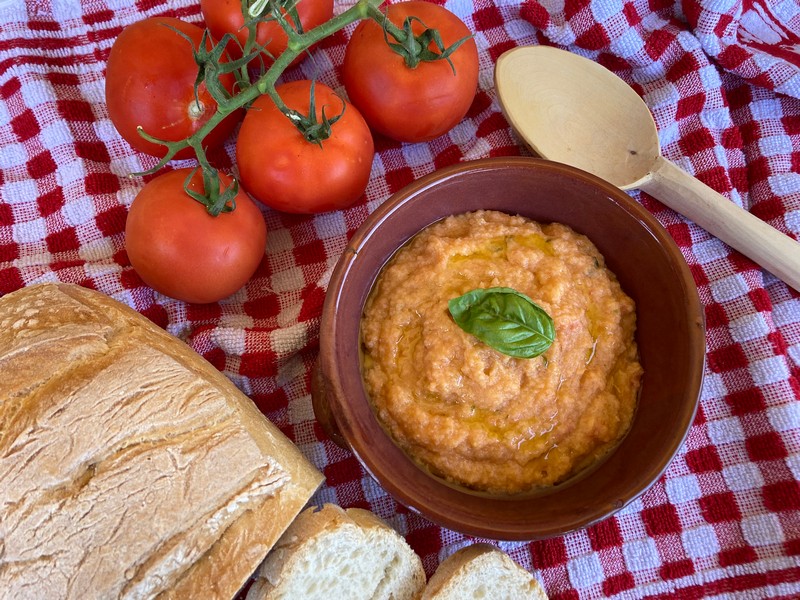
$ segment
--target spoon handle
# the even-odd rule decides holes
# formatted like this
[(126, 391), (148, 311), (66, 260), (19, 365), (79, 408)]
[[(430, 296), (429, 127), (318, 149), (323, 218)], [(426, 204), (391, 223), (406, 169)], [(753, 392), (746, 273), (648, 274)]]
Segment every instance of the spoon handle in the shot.
[(638, 186), (669, 207), (685, 216), (719, 239), (748, 257), (795, 289), (800, 291), (800, 242), (794, 240), (748, 212), (687, 173), (660, 155), (655, 162), (649, 177)]

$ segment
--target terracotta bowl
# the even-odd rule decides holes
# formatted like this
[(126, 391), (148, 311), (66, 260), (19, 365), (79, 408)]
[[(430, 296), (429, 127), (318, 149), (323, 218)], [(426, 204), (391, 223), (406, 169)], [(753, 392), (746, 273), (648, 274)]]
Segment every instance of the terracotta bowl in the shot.
[[(474, 161), (445, 168), (420, 179), (393, 195), (367, 219), (350, 241), (332, 274), (322, 314), (320, 350), (312, 392), (316, 416), (333, 440), (350, 449), (369, 474), (399, 502), (441, 526), (469, 535), (501, 540), (530, 540), (553, 536), (590, 525), (612, 514), (642, 494), (659, 478), (682, 444), (696, 413), (704, 369), (705, 337), (703, 314), (694, 281), (676, 244), (652, 215), (616, 187), (576, 168), (538, 159), (517, 157)], [(448, 215), (480, 209), (492, 209), (525, 216), (541, 222), (561, 222), (588, 236), (602, 253), (626, 292), (637, 303), (637, 341), (644, 372), (638, 409), (629, 434), (605, 461), (582, 477), (532, 496), (488, 497), (450, 486), (424, 472), (392, 442), (374, 415), (362, 383), (359, 360), (359, 325), (365, 300), (381, 268), (402, 244), (428, 225)]]

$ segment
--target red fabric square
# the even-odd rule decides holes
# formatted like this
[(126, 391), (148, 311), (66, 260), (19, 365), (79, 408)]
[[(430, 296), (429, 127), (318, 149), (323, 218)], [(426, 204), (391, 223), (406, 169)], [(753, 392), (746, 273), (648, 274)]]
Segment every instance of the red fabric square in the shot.
[(685, 135), (680, 141), (679, 145), (681, 152), (687, 156), (691, 156), (697, 153), (713, 148), (716, 144), (710, 132), (706, 129), (699, 129)]
[(618, 547), (622, 545), (623, 541), (622, 535), (617, 520), (612, 517), (599, 522), (586, 530), (592, 546), (593, 550), (598, 551), (608, 548)]
[(665, 580), (676, 579), (689, 576), (695, 573), (694, 565), (690, 559), (686, 559), (678, 561), (666, 563), (660, 567), (659, 572), (661, 578)]
[(0, 263), (6, 263), (16, 259), (19, 257), (19, 246), (15, 243), (11, 243), (7, 244), (0, 244)]
[(506, 51), (516, 47), (512, 42), (508, 41), (504, 41), (492, 45), (488, 50), (492, 61), (496, 62), (499, 57)]
[(413, 171), (408, 167), (402, 167), (402, 168), (391, 170), (386, 175), (386, 180), (391, 193), (393, 193), (401, 189), (412, 182), (414, 179)]
[(781, 460), (788, 456), (786, 448), (779, 434), (773, 430), (764, 434), (757, 436), (748, 438), (745, 442), (749, 457), (755, 461)]
[(726, 396), (725, 401), (731, 408), (733, 414), (739, 416), (760, 411), (767, 407), (761, 389), (755, 388), (745, 390), (732, 392)]
[(263, 320), (277, 317), (280, 312), (280, 308), (279, 296), (276, 294), (269, 294), (260, 298), (246, 301), (243, 307), (247, 315), (255, 319)]
[(677, 82), (685, 76), (696, 74), (699, 68), (698, 62), (694, 55), (690, 53), (685, 53), (670, 67), (666, 74), (667, 79), (672, 82)]
[(770, 510), (775, 512), (786, 511), (796, 511), (800, 510), (800, 482), (793, 480), (786, 480), (767, 485), (762, 490), (762, 494), (765, 506)]
[(706, 93), (702, 92), (680, 99), (677, 104), (676, 115), (676, 121), (696, 114), (700, 112), (704, 106), (706, 101)]
[(15, 94), (19, 92), (21, 88), (21, 84), (19, 80), (15, 78), (13, 78), (8, 81), (0, 86), (0, 98), (7, 101)]
[(784, 214), (786, 209), (781, 198), (774, 196), (768, 199), (762, 200), (752, 206), (750, 212), (762, 220), (767, 221), (780, 219)]
[(734, 548), (724, 549), (719, 553), (719, 563), (721, 567), (751, 563), (757, 560), (757, 555), (754, 549), (748, 546)]
[(46, 237), (46, 243), (49, 251), (52, 253), (76, 251), (80, 248), (80, 242), (77, 236), (74, 228), (69, 228), (64, 230), (52, 233)]
[(747, 367), (748, 361), (740, 345), (733, 345), (725, 346), (707, 353), (707, 362), (710, 369), (714, 372), (719, 373)]
[(733, 69), (739, 66), (749, 58), (749, 53), (740, 46), (732, 45), (728, 45), (718, 56), (718, 61), (726, 67), (726, 68)]
[(91, 106), (88, 102), (76, 100), (61, 99), (57, 102), (59, 113), (67, 120), (79, 122), (94, 122), (95, 118)]
[(97, 215), (95, 221), (100, 231), (106, 236), (112, 236), (123, 232), (125, 228), (125, 224), (127, 217), (127, 211), (124, 206), (118, 205)]
[(271, 351), (251, 351), (242, 355), (241, 359), (239, 373), (243, 376), (256, 378), (276, 376), (278, 367), (276, 354)]
[(317, 239), (304, 244), (294, 247), (292, 251), (295, 260), (298, 265), (309, 265), (317, 263), (324, 260), (326, 255), (323, 240)]
[(492, 28), (503, 26), (504, 21), (498, 7), (491, 5), (474, 11), (472, 18), (476, 28), (479, 31), (485, 31)]
[(589, 29), (577, 36), (575, 43), (579, 46), (591, 50), (598, 50), (607, 46), (610, 41), (605, 27), (599, 23), (594, 23)]
[(120, 190), (120, 184), (118, 178), (111, 173), (96, 172), (88, 174), (85, 180), (86, 192), (92, 195), (109, 194), (114, 194)]
[(636, 9), (635, 4), (631, 2), (627, 2), (623, 7), (623, 13), (629, 25), (634, 26), (638, 25), (641, 21), (641, 17)]
[(325, 299), (325, 290), (319, 286), (313, 285), (305, 288), (302, 293), (302, 303), (298, 318), (300, 322), (307, 321), (320, 315), (322, 311), (322, 307)]
[(748, 292), (748, 297), (753, 304), (756, 311), (761, 312), (767, 312), (772, 310), (772, 302), (766, 290), (761, 288)]
[(602, 582), (602, 586), (603, 594), (606, 596), (613, 596), (620, 593), (635, 588), (635, 580), (631, 572), (626, 572), (610, 577)]
[(4, 294), (9, 293), (24, 286), (24, 282), (18, 269), (14, 267), (10, 267), (5, 269), (0, 270), (0, 294)]
[(676, 509), (673, 505), (667, 504), (657, 506), (643, 509), (641, 515), (647, 532), (651, 537), (681, 532), (681, 526)]
[(718, 304), (710, 304), (705, 307), (706, 324), (707, 328), (724, 327), (728, 325), (729, 321), (727, 314), (722, 306)]
[(78, 157), (104, 163), (110, 163), (110, 157), (106, 145), (100, 142), (77, 141), (75, 144), (75, 150)]
[(113, 11), (109, 10), (98, 10), (97, 12), (91, 13), (84, 15), (83, 20), (87, 25), (94, 25), (107, 22), (112, 21), (114, 17)]
[(665, 29), (656, 29), (649, 35), (645, 41), (645, 50), (652, 59), (656, 60), (660, 60), (668, 47), (675, 39), (674, 35)]
[(567, 20), (570, 20), (578, 14), (582, 10), (586, 8), (591, 4), (590, 0), (565, 0), (564, 7), (564, 15)]
[(28, 172), (32, 178), (37, 179), (43, 178), (55, 172), (57, 167), (57, 166), (50, 152), (46, 150), (29, 159), (26, 165)]
[(37, 201), (38, 210), (42, 216), (46, 217), (56, 212), (62, 208), (64, 204), (63, 188), (58, 187), (40, 196)]
[(688, 224), (683, 222), (668, 225), (667, 229), (669, 233), (678, 245), (682, 247), (691, 247), (692, 241), (690, 229)]
[(708, 523), (717, 523), (729, 521), (741, 520), (741, 513), (734, 496), (732, 492), (726, 491), (701, 497), (698, 501), (704, 518)]
[(705, 446), (694, 450), (688, 451), (685, 456), (686, 463), (691, 472), (696, 473), (718, 472), (722, 470), (722, 464), (719, 455), (715, 446)]
[(533, 568), (541, 569), (561, 566), (567, 563), (567, 552), (563, 536), (539, 541), (532, 542), (530, 546)]
[(358, 481), (361, 479), (361, 469), (353, 456), (346, 459), (330, 463), (323, 469), (328, 485), (333, 486), (338, 486), (344, 483)]
[(38, 135), (41, 130), (34, 114), (32, 110), (27, 109), (22, 113), (11, 120), (11, 128), (19, 141), (24, 142)]

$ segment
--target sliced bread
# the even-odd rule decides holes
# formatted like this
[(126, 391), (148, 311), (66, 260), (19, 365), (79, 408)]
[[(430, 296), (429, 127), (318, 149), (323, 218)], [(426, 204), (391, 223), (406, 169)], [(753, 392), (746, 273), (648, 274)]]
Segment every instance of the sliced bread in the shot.
[(371, 512), (356, 508), (344, 509), (332, 504), (326, 504), (320, 509), (310, 508), (301, 513), (279, 540), (256, 573), (256, 578), (247, 595), (247, 600), (343, 599), (352, 600), (415, 600), (419, 598), (425, 585), (425, 574), (420, 558), (397, 532)]
[(483, 543), (476, 543), (459, 550), (443, 561), (431, 578), (422, 596), (422, 600), (547, 600), (547, 595), (533, 575), (514, 562), (507, 554), (494, 546)]

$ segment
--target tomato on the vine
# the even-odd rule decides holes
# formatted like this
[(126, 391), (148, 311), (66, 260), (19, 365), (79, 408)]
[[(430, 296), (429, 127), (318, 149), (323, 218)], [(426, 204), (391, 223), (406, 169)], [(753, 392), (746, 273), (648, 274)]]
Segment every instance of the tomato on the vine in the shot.
[[(241, 288), (253, 276), (265, 253), (267, 234), (264, 218), (256, 204), (241, 189), (235, 197), (235, 209), (212, 217), (204, 205), (186, 194), (184, 183), (192, 169), (180, 169), (162, 174), (146, 184), (132, 202), (126, 222), (126, 250), (132, 266), (144, 282), (155, 290), (172, 298), (193, 303), (210, 303), (226, 298)], [(203, 193), (203, 178), (199, 169), (192, 177), (189, 186), (194, 192)], [(231, 186), (231, 178), (220, 173), (220, 188)]]
[[(363, 20), (356, 28), (347, 46), (342, 71), (342, 79), (351, 102), (357, 106), (373, 130), (401, 142), (418, 142), (431, 140), (447, 132), (465, 117), (477, 91), (479, 63), (476, 45), (467, 26), (454, 14), (440, 5), (420, 0), (411, 0), (387, 6), (387, 14), (390, 21), (401, 28), (407, 17), (415, 17), (412, 27), (414, 35), (420, 35), (425, 28), (438, 30), (444, 47), (448, 48), (463, 38), (470, 37), (449, 56), (452, 65), (445, 59), (419, 62), (413, 69), (407, 66), (402, 56), (390, 48), (383, 28), (373, 20)], [(429, 48), (438, 52), (432, 41)]]
[[(227, 33), (234, 35), (238, 40), (241, 47), (234, 42), (228, 44), (227, 48), (232, 58), (240, 58), (241, 48), (246, 44), (249, 34), (242, 11), (242, 0), (201, 0), (200, 5), (205, 22), (213, 36), (219, 40)], [(331, 19), (334, 11), (333, 0), (301, 0), (295, 4), (297, 12), (303, 31), (307, 31)], [(276, 58), (287, 48), (288, 38), (285, 32), (276, 21), (261, 21), (256, 27), (256, 43), (264, 48), (269, 56)], [(296, 64), (303, 56), (299, 56), (292, 64)]]
[[(203, 31), (200, 27), (175, 18), (152, 17), (134, 23), (124, 28), (112, 46), (107, 65), (105, 92), (106, 103), (110, 119), (122, 137), (135, 149), (150, 155), (162, 157), (167, 153), (165, 147), (146, 140), (136, 131), (140, 125), (146, 134), (168, 141), (181, 141), (199, 130), (217, 112), (217, 104), (208, 91), (205, 83), (200, 84), (198, 90), (199, 107), (196, 101), (194, 85), (198, 75), (198, 66), (194, 59), (193, 51), (201, 42)], [(202, 142), (205, 149), (220, 147), (241, 119), (241, 111), (235, 111), (222, 120)], [(223, 76), (221, 81), (230, 94), (236, 80), (231, 74)], [(191, 148), (184, 148), (174, 158), (191, 158), (194, 153)], [(175, 31), (180, 31), (191, 39), (191, 43)]]
[[(330, 136), (316, 143), (307, 140), (304, 135), (267, 95), (259, 97), (248, 110), (238, 134), (236, 149), (236, 158), (242, 183), (247, 192), (265, 205), (281, 211), (295, 213), (313, 213), (345, 208), (351, 205), (361, 197), (369, 180), (374, 154), (374, 143), (368, 126), (357, 109), (335, 93), (330, 87), (318, 82), (314, 85), (316, 121), (342, 116), (330, 127)], [(307, 116), (310, 112), (311, 81), (305, 80), (281, 84), (275, 90), (288, 107)]]

